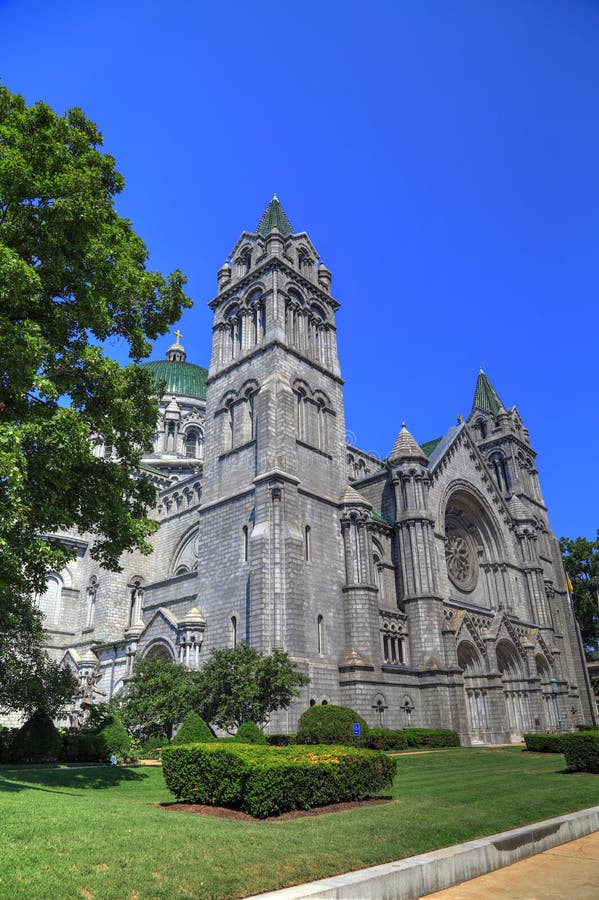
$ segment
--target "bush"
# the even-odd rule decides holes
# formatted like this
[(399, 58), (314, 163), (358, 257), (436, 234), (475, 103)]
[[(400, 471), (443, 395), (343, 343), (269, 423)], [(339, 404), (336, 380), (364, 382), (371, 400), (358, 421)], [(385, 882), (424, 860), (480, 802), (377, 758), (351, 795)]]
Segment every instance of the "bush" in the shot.
[(562, 743), (562, 735), (550, 733), (532, 733), (523, 735), (527, 751), (540, 752), (559, 753), (563, 752)]
[(254, 722), (246, 722), (239, 726), (239, 727), (233, 739), (237, 742), (253, 744), (267, 744), (267, 738), (264, 734)]
[(12, 761), (13, 746), (15, 737), (18, 729), (6, 728), (0, 725), (0, 764), (6, 764)]
[(402, 731), (406, 738), (408, 747), (413, 748), (432, 748), (455, 747), (461, 746), (458, 734), (454, 730), (445, 729), (411, 728)]
[[(207, 723), (194, 711), (190, 711), (186, 715), (180, 728), (173, 739), (173, 744), (204, 742), (210, 742), (216, 740)], [(162, 746), (168, 742), (164, 739), (162, 739)]]
[(599, 725), (589, 725), (583, 724), (585, 725), (578, 724), (576, 727), (577, 731), (592, 731), (599, 730)]
[(118, 762), (128, 758), (129, 751), (131, 746), (131, 740), (120, 720), (114, 713), (110, 713), (106, 718), (100, 727), (95, 733), (98, 743), (99, 757), (103, 760), (107, 761), (113, 753), (117, 756)]
[(599, 732), (594, 730), (585, 732), (578, 732), (561, 735), (562, 752), (564, 753), (568, 769), (572, 771), (583, 771), (593, 773), (599, 773)]
[(257, 817), (263, 817), (294, 809), (306, 809), (337, 802), (362, 799), (391, 784), (397, 761), (380, 753), (338, 746), (302, 747), (275, 747), (242, 745), (198, 744), (193, 746), (170, 747), (163, 750), (163, 772), (168, 789), (181, 801), (232, 806), (243, 810)]
[(32, 715), (16, 733), (12, 742), (12, 749), (11, 753), (12, 761), (28, 763), (33, 762), (54, 762), (58, 760), (62, 744), (61, 735), (55, 727), (52, 720), (48, 714), (42, 711), (38, 711)]
[(380, 728), (375, 728), (369, 730), (366, 740), (366, 746), (371, 749), (384, 751), (397, 750), (402, 750), (408, 748), (408, 742), (404, 732), (400, 730), (395, 730)]
[[(300, 717), (296, 739), (297, 744), (339, 744), (358, 746), (364, 746), (369, 730), (368, 726), (363, 718), (350, 708), (332, 705), (311, 706)], [(354, 723), (360, 723), (360, 736), (354, 736)]]
[(162, 748), (169, 745), (168, 739), (162, 734), (152, 734), (142, 744), (140, 748), (140, 758), (146, 758), (159, 759), (160, 757)]
[(271, 746), (289, 746), (296, 743), (296, 734), (271, 734), (266, 736), (267, 744)]

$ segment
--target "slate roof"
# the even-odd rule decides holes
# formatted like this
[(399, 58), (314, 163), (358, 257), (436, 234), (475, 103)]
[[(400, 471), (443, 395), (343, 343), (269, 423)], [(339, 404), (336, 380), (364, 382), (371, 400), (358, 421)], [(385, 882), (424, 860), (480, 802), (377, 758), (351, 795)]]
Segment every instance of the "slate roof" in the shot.
[(205, 399), (206, 395), (206, 380), (209, 372), (203, 367), (187, 362), (177, 362), (164, 360), (141, 362), (142, 366), (153, 373), (155, 386), (165, 383), (164, 394), (172, 394)]
[(441, 437), (425, 442), (420, 445), (422, 450), (425, 454), (429, 458), (442, 439)]
[(399, 433), (389, 457), (390, 461), (403, 458), (427, 458), (424, 453), (423, 449), (420, 447), (406, 427), (405, 423), (402, 423), (402, 427)]
[(481, 369), (478, 376), (472, 407), (471, 415), (476, 409), (496, 415), (503, 406), (500, 399), (483, 370)]
[(266, 237), (275, 226), (280, 233), (286, 236), (292, 235), (294, 232), (287, 216), (280, 202), (275, 194), (264, 212), (256, 229), (256, 233)]

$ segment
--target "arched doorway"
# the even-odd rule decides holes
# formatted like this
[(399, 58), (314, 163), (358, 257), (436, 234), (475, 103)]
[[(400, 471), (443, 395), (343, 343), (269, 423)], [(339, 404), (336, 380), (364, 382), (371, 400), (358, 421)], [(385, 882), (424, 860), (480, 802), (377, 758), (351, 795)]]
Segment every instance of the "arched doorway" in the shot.
[(462, 669), (463, 673), (469, 731), (472, 743), (480, 743), (486, 740), (490, 724), (487, 691), (484, 681), (484, 669), (480, 655), (473, 643), (463, 639), (458, 646), (457, 651), (458, 666)]
[(508, 728), (512, 740), (520, 741), (524, 732), (532, 730), (532, 723), (528, 690), (525, 689), (524, 680), (526, 676), (523, 667), (522, 661), (515, 646), (511, 641), (504, 639), (499, 642), (496, 648), (497, 661), (499, 670), (502, 676), (504, 698)]
[(559, 716), (557, 706), (557, 696), (552, 691), (551, 670), (548, 662), (545, 656), (538, 652), (535, 657), (536, 671), (541, 683), (542, 696), (543, 702), (542, 706), (546, 730), (552, 732), (559, 732)]

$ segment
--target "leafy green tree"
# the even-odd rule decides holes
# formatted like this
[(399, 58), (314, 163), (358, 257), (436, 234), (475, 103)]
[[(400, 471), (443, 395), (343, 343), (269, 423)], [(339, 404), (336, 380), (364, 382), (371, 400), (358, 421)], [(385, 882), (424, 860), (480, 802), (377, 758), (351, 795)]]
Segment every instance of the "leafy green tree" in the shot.
[(200, 673), (199, 688), (199, 701), (203, 717), (219, 727), (231, 731), (249, 720), (262, 726), (266, 724), (272, 711), (288, 708), (293, 698), (299, 696), (299, 688), (309, 682), (308, 678), (297, 671), (288, 655), (284, 651), (276, 650), (270, 655), (263, 655), (249, 645), (241, 642), (236, 648), (215, 649)]
[(127, 692), (119, 703), (119, 714), (122, 722), (129, 731), (142, 740), (160, 731), (168, 740), (172, 738), (174, 727), (181, 722), (197, 701), (199, 676), (198, 672), (191, 672), (173, 661), (161, 659), (140, 659), (135, 665), (133, 678), (128, 684)]
[(562, 537), (560, 543), (565, 569), (572, 586), (572, 595), (576, 617), (580, 626), (583, 644), (588, 654), (599, 649), (599, 529), (596, 540), (592, 541), (579, 537), (574, 540)]
[[(149, 553), (148, 537), (156, 527), (146, 517), (155, 492), (145, 477), (130, 477), (155, 427), (156, 406), (150, 374), (136, 363), (150, 352), (150, 341), (166, 331), (190, 302), (183, 291), (184, 277), (177, 271), (167, 277), (146, 269), (148, 251), (127, 220), (118, 215), (113, 205), (124, 184), (112, 157), (101, 151), (102, 137), (96, 126), (76, 107), (60, 117), (41, 101), (31, 106), (0, 84), (0, 685), (15, 685), (25, 670), (26, 680), (48, 680), (48, 661), (30, 650), (42, 641), (43, 625), (29, 598), (43, 591), (48, 571), (60, 571), (74, 555), (68, 544), (51, 535), (75, 529), (94, 538), (93, 556), (105, 568), (118, 570), (120, 555), (135, 548)], [(131, 364), (123, 367), (103, 354), (102, 343), (117, 339), (128, 351)], [(23, 705), (23, 693), (4, 689), (0, 701), (4, 707)], [(100, 442), (113, 446), (117, 463), (93, 454)]]

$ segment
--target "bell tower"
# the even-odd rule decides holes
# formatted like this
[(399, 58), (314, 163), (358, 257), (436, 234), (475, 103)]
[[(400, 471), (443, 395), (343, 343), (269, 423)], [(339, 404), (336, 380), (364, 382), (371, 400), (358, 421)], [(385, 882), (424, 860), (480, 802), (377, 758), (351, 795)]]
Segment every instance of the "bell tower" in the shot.
[(238, 636), (263, 652), (283, 648), (298, 660), (338, 659), (343, 643), (343, 622), (331, 623), (330, 598), (340, 595), (345, 561), (338, 517), (338, 500), (346, 486), (346, 446), (342, 386), (337, 350), (335, 316), (339, 305), (331, 294), (331, 275), (305, 232), (295, 232), (278, 198), (274, 195), (253, 232), (244, 231), (217, 276), (218, 292), (209, 305), (214, 313), (212, 351), (207, 388), (206, 439), (199, 547), (199, 596), (207, 620), (205, 646), (226, 644), (229, 617), (235, 617)]

